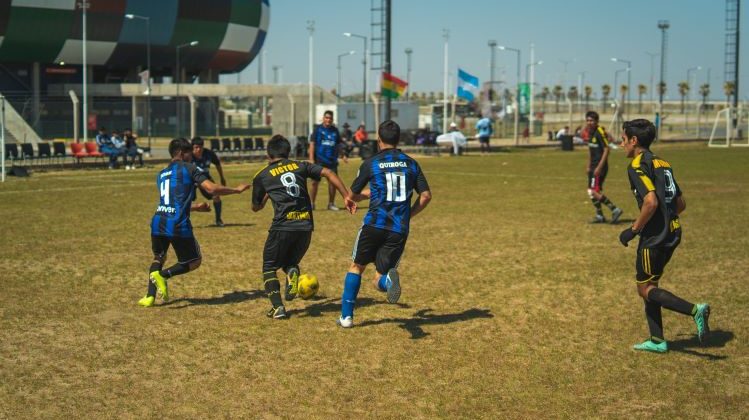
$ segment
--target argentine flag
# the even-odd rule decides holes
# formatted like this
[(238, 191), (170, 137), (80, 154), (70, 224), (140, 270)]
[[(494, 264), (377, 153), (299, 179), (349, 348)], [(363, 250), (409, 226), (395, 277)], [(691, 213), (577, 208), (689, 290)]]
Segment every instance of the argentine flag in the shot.
[(474, 101), (474, 93), (479, 87), (479, 79), (476, 77), (466, 72), (461, 69), (458, 69), (458, 73), (457, 96), (464, 99), (468, 101)]

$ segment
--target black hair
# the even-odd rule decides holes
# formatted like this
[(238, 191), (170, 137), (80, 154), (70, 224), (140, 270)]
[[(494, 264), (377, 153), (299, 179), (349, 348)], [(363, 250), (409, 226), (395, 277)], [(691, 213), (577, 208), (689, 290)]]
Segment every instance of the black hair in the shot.
[(204, 140), (200, 137), (194, 137), (191, 142), (193, 146), (197, 145), (199, 146), (203, 146), (204, 144)]
[(381, 140), (385, 143), (389, 145), (395, 146), (398, 144), (400, 137), (400, 129), (399, 125), (395, 122), (391, 120), (387, 120), (379, 125), (378, 131), (378, 135)]
[(334, 114), (332, 110), (327, 110), (324, 112), (324, 116), (326, 115), (330, 115), (332, 118)]
[(192, 147), (189, 141), (183, 138), (176, 138), (170, 141), (169, 148), (169, 152), (171, 157), (175, 157), (179, 152), (192, 152)]
[(646, 149), (648, 149), (656, 137), (656, 129), (654, 124), (650, 121), (646, 119), (637, 119), (630, 121), (625, 121), (623, 124), (623, 129), (627, 138), (636, 137), (640, 146)]
[(281, 135), (276, 134), (269, 141), (267, 147), (267, 152), (268, 156), (272, 159), (283, 158), (288, 158), (290, 153), (291, 147), (289, 142), (286, 138)]
[(599, 120), (599, 115), (597, 112), (593, 111), (588, 111), (585, 115), (585, 117), (586, 119), (591, 118), (595, 120), (597, 123)]
[(99, 131), (106, 131), (106, 127), (102, 126), (99, 128)]

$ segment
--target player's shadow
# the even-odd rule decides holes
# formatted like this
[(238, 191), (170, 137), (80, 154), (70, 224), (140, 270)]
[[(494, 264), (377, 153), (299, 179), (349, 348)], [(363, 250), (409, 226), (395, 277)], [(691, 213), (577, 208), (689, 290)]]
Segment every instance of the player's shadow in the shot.
[(730, 331), (716, 330), (712, 330), (704, 343), (700, 343), (696, 335), (692, 335), (687, 338), (683, 338), (668, 342), (669, 350), (688, 354), (705, 358), (709, 360), (723, 360), (728, 358), (728, 356), (722, 355), (717, 355), (696, 351), (695, 349), (723, 348), (726, 344), (734, 339), (734, 333)]
[(218, 226), (214, 224), (212, 224), (201, 226), (195, 227), (193, 228), (201, 229), (205, 228), (206, 229), (213, 229), (211, 228), (219, 229), (223, 229), (237, 227), (251, 227), (256, 225), (253, 223), (226, 223), (222, 226)]
[(432, 314), (432, 308), (427, 308), (417, 311), (412, 318), (386, 318), (377, 320), (364, 321), (357, 325), (361, 327), (367, 326), (394, 323), (411, 334), (411, 339), (419, 339), (428, 336), (430, 333), (425, 332), (422, 327), (429, 325), (441, 325), (481, 318), (494, 318), (489, 309), (484, 309), (472, 308), (458, 313), (438, 314)]
[[(334, 312), (341, 312), (341, 307), (340, 298), (329, 298), (319, 295), (309, 300), (317, 303), (309, 304), (302, 308), (287, 310), (287, 314), (291, 316), (296, 315), (315, 317), (322, 316), (323, 313)], [(367, 297), (365, 297), (356, 299), (356, 308), (366, 307), (381, 304), (389, 304), (384, 300), (377, 300)], [(401, 303), (394, 304), (400, 308), (408, 309), (411, 305)]]
[(631, 218), (621, 218), (615, 223), (611, 223), (615, 225), (626, 224), (630, 224), (634, 223), (635, 219)]
[(162, 306), (168, 306), (182, 304), (182, 305), (172, 307), (169, 309), (183, 309), (191, 306), (200, 305), (213, 305), (234, 304), (256, 299), (264, 298), (266, 296), (264, 292), (259, 290), (253, 290), (251, 291), (234, 291), (225, 293), (221, 296), (202, 298), (191, 298), (189, 297), (172, 300), (164, 303)]

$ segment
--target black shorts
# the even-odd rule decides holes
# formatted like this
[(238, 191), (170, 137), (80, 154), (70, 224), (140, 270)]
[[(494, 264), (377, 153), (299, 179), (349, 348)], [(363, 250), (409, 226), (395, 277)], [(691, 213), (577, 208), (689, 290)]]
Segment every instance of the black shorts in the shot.
[(177, 257), (178, 262), (183, 263), (189, 263), (199, 259), (202, 257), (199, 245), (197, 241), (194, 237), (187, 238), (179, 237), (169, 237), (152, 235), (152, 250), (155, 258), (164, 261), (170, 245), (173, 247)]
[(488, 136), (480, 136), (479, 138), (479, 142), (482, 144), (489, 144), (490, 140), (490, 137)]
[(274, 271), (280, 268), (285, 270), (289, 267), (298, 265), (304, 256), (311, 242), (312, 231), (289, 231), (271, 230), (268, 235), (263, 252), (263, 272)]
[[(199, 186), (195, 185), (194, 189), (198, 190), (205, 199), (209, 200), (213, 199), (213, 195), (208, 193), (201, 188)], [(207, 179), (213, 183), (215, 183), (214, 179), (208, 174)], [(193, 201), (195, 201), (197, 197), (197, 193), (193, 193)]]
[(352, 254), (352, 258), (355, 263), (364, 266), (374, 261), (378, 273), (383, 274), (387, 273), (391, 268), (397, 268), (406, 245), (407, 235), (394, 232), (365, 225), (360, 230), (355, 242)]
[(666, 266), (672, 257), (674, 252), (678, 246), (678, 241), (675, 245), (666, 247), (659, 247), (649, 248), (641, 246), (638, 247), (636, 262), (636, 279), (637, 283), (649, 283), (647, 282), (657, 283), (662, 275)]
[(338, 172), (338, 165), (337, 163), (333, 164), (323, 163), (319, 162), (315, 162), (316, 164), (328, 169), (337, 174)]
[(601, 172), (601, 173), (598, 177), (594, 176), (594, 172), (592, 171), (588, 172), (588, 186), (587, 188), (593, 191), (600, 193), (603, 189), (603, 184), (605, 180), (607, 175), (608, 167), (605, 165)]

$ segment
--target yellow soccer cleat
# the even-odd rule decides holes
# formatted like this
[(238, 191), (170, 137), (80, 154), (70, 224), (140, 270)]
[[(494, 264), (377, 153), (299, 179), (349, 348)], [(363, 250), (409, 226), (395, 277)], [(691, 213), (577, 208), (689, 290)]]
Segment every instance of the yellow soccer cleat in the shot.
[(150, 281), (155, 284), (157, 288), (158, 294), (160, 294), (163, 301), (167, 301), (169, 297), (168, 292), (167, 281), (164, 277), (159, 274), (159, 271), (155, 271), (150, 273)]
[(153, 306), (155, 301), (155, 297), (146, 295), (138, 301), (138, 305), (142, 306), (143, 307), (149, 307)]

